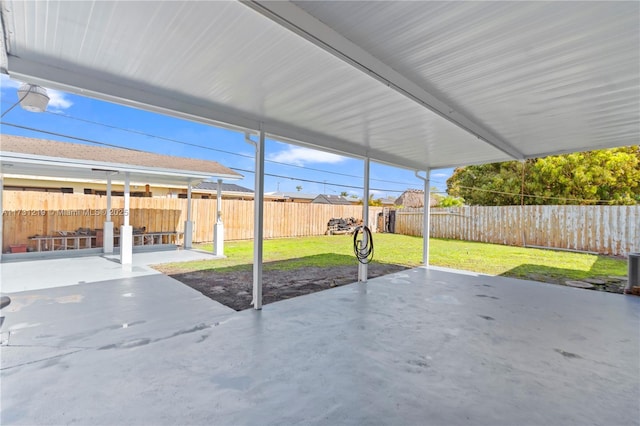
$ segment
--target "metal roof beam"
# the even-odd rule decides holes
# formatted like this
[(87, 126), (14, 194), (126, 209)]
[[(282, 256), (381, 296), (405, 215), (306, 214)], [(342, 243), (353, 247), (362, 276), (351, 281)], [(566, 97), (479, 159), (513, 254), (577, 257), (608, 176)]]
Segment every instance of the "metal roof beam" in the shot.
[(288, 1), (266, 1), (242, 0), (243, 4), (258, 12), (367, 74), (391, 88), (474, 135), (497, 149), (514, 158), (519, 159), (524, 158), (524, 154), (511, 144), (493, 133), (480, 124), (475, 122), (424, 89), (336, 31), (292, 3)]

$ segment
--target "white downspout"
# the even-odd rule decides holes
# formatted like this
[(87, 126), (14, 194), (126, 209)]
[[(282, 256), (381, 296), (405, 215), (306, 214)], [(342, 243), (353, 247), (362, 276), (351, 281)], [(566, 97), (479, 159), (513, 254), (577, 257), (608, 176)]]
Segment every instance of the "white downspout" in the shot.
[(427, 268), (429, 265), (429, 248), (430, 226), (430, 169), (425, 169), (425, 177), (419, 176), (419, 171), (415, 171), (415, 176), (420, 179), (424, 181), (424, 185), (423, 230), (423, 263)]
[(264, 186), (264, 168), (265, 146), (265, 133), (260, 125), (259, 140), (257, 143), (250, 138), (248, 133), (245, 133), (245, 141), (255, 147), (255, 174), (254, 217), (254, 253), (253, 276), (253, 298), (252, 302), (254, 309), (259, 310), (262, 308), (262, 293), (263, 251), (263, 218)]

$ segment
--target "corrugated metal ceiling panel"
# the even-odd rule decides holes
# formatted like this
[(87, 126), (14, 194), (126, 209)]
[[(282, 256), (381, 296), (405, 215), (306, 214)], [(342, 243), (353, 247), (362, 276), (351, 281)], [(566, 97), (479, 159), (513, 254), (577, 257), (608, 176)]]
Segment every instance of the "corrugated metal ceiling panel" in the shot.
[[(260, 122), (274, 135), (356, 155), (369, 155), (374, 159), (412, 168), (438, 167), (506, 160), (508, 156), (354, 67), (238, 2), (20, 2), (4, 1), (2, 12), (8, 38), (9, 72), (100, 97), (209, 121), (215, 120), (256, 129)], [(511, 3), (303, 2), (298, 5), (406, 77), (474, 119), (528, 155), (635, 143), (638, 137), (638, 29), (624, 13), (625, 7), (586, 6), (571, 21), (551, 13), (550, 6), (533, 3)], [(565, 4), (559, 10), (565, 14), (574, 10)]]
[(298, 6), (407, 77), (471, 117), (477, 119), (529, 157), (549, 152), (578, 150), (607, 146), (637, 144), (640, 132), (640, 2), (427, 2), (337, 2), (328, 7), (324, 2), (295, 2)]

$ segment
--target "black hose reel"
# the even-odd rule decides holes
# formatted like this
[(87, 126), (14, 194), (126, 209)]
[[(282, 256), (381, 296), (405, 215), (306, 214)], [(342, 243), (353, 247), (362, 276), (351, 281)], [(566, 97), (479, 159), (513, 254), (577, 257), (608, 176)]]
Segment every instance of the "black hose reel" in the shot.
[[(374, 246), (373, 241), (372, 234), (369, 228), (365, 226), (359, 226), (355, 228), (353, 235), (354, 235), (353, 241), (354, 243), (353, 250), (354, 248), (354, 253), (358, 261), (362, 264), (367, 264), (371, 262), (373, 258), (374, 252)], [(362, 239), (358, 239), (359, 234), (362, 234)]]

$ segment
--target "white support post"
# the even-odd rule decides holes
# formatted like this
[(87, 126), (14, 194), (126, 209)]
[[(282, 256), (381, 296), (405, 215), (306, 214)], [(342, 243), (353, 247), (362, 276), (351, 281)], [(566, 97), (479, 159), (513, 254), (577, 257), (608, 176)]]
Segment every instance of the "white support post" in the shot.
[(111, 208), (112, 196), (112, 183), (111, 176), (110, 172), (107, 172), (107, 178), (106, 195), (107, 199), (106, 210), (106, 216), (105, 221), (103, 225), (103, 254), (113, 254), (114, 238), (114, 230), (113, 223), (111, 219), (111, 214), (112, 206)]
[(189, 181), (187, 192), (187, 219), (184, 226), (184, 249), (192, 249), (193, 229), (193, 224), (191, 219), (192, 201), (191, 202), (192, 194), (192, 185)]
[(132, 231), (132, 227), (130, 224), (130, 179), (129, 172), (125, 172), (124, 199), (124, 223), (121, 227), (120, 236), (120, 259), (123, 269), (127, 269), (131, 268), (132, 262), (133, 235)]
[(216, 222), (214, 226), (214, 240), (213, 249), (214, 255), (220, 256), (224, 256), (224, 228), (222, 220), (222, 179), (218, 179), (217, 184), (217, 218)]
[[(369, 185), (370, 159), (367, 157), (364, 162), (364, 183), (363, 206), (363, 225), (368, 227), (369, 221)], [(358, 263), (358, 282), (367, 282), (368, 278), (368, 264)], [(360, 243), (362, 249), (370, 243), (367, 239), (367, 235), (363, 232), (363, 237)]]
[(255, 148), (255, 180), (254, 213), (254, 253), (253, 276), (253, 298), (252, 302), (254, 309), (258, 310), (262, 309), (262, 298), (263, 244), (263, 224), (264, 180), (265, 135), (261, 126), (259, 136), (259, 140), (257, 143), (251, 139), (247, 133), (245, 136), (245, 142), (252, 144)]
[(429, 250), (430, 228), (430, 169), (425, 169), (425, 177), (420, 176), (416, 170), (415, 175), (424, 182), (423, 221), (423, 263), (427, 268), (429, 265)]

